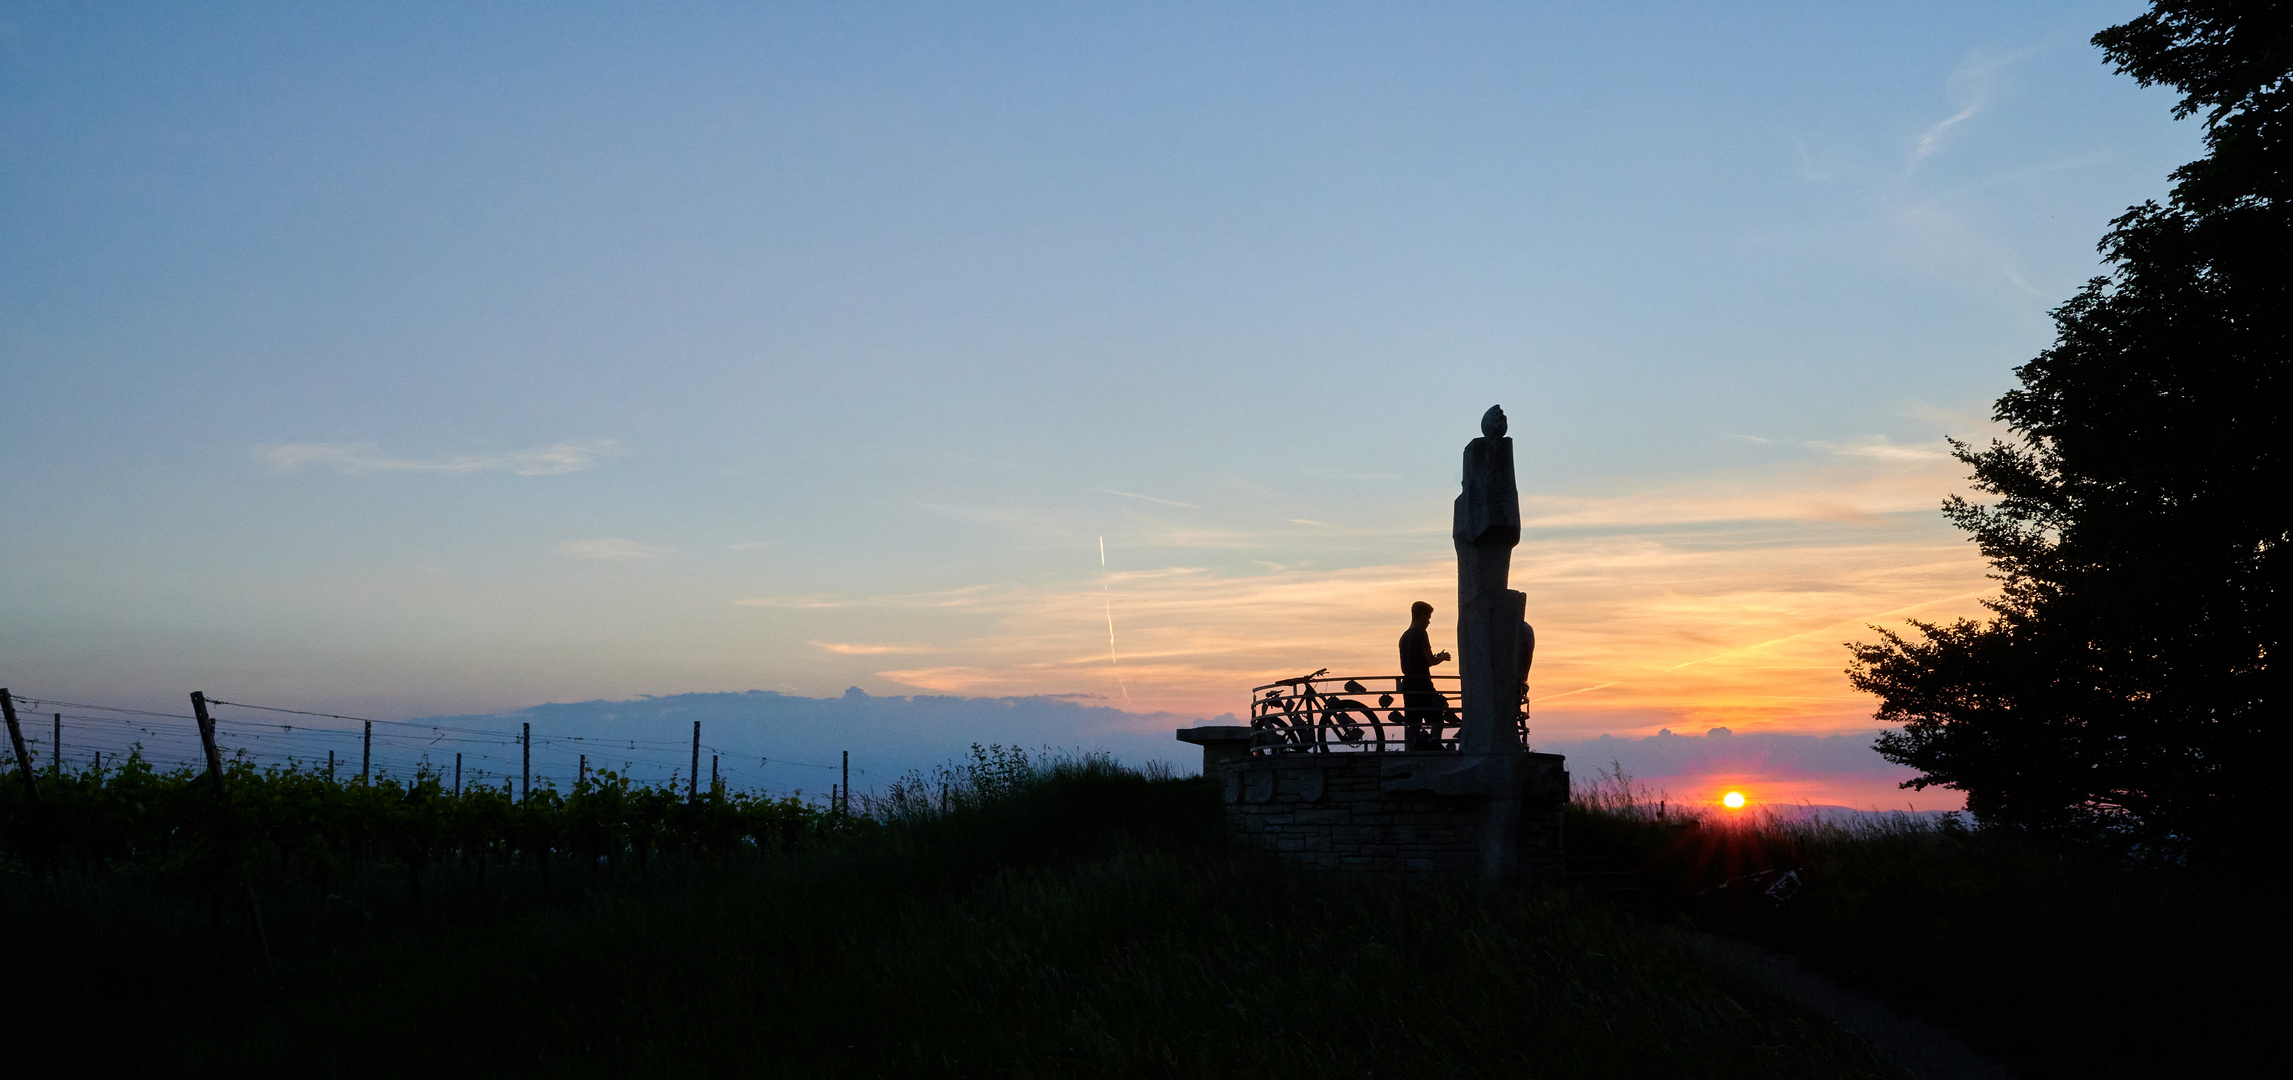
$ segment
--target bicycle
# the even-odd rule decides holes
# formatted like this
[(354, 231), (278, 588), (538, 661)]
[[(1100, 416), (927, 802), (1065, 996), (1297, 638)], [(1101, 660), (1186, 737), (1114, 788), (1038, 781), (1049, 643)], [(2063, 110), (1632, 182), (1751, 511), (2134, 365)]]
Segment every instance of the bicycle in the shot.
[[(1332, 742), (1344, 745), (1374, 743), (1379, 753), (1388, 749), (1388, 726), (1405, 730), (1407, 725), (1402, 712), (1380, 712), (1392, 706), (1394, 694), (1382, 694), (1375, 708), (1361, 701), (1323, 692), (1313, 684), (1329, 670), (1324, 668), (1304, 676), (1281, 680), (1260, 688), (1265, 693), (1254, 700), (1251, 726), (1274, 737), (1262, 738), (1262, 745), (1284, 745), (1293, 752), (1330, 752)], [(1371, 691), (1356, 680), (1347, 679), (1342, 688), (1345, 693), (1366, 695)]]

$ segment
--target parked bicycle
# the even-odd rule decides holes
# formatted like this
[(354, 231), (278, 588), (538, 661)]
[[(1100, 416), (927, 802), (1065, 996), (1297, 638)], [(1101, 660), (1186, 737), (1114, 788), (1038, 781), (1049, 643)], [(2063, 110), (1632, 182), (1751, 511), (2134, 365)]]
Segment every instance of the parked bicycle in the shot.
[[(1442, 708), (1427, 707), (1414, 717), (1406, 706), (1399, 675), (1351, 678), (1329, 676), (1327, 668), (1253, 688), (1250, 725), (1259, 732), (1253, 753), (1397, 752), (1409, 749), (1409, 733), (1413, 719), (1420, 728), (1421, 747), (1458, 750), (1460, 691), (1457, 675), (1433, 675)], [(1516, 730), (1524, 747), (1528, 745), (1529, 700), (1525, 687), (1515, 715)], [(1391, 691), (1373, 690), (1367, 683), (1391, 686)]]

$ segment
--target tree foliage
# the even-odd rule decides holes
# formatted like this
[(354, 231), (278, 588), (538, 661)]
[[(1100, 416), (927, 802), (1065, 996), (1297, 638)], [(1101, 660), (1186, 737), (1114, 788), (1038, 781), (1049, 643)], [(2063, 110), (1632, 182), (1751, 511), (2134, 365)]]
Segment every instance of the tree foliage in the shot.
[(1987, 505), (1952, 497), (1944, 513), (1972, 535), (2003, 585), (1988, 620), (1927, 624), (1854, 647), (1853, 684), (1880, 697), (1881, 754), (1921, 771), (1910, 786), (1959, 788), (1985, 822), (2030, 826), (2113, 825), (2155, 840), (2229, 846), (2282, 791), (2282, 765), (2272, 753), (2284, 710), (2283, 673), (2269, 662), (2283, 646), (2287, 539), (2293, 534), (2293, 499), (2288, 499), (2285, 416), (2293, 341), (2293, 192), (2287, 182), (2293, 97), (2293, 3), (2159, 0), (2148, 13), (2094, 37), (2120, 72), (2183, 92), (2176, 116), (2204, 115), (2209, 155), (2178, 170), (2169, 204), (2144, 203), (2115, 220), (2099, 246), (2111, 268), (2055, 311), (2055, 343), (2016, 372), (2020, 385), (1997, 400), (1995, 416), (2012, 434), (1983, 448), (1954, 443)]

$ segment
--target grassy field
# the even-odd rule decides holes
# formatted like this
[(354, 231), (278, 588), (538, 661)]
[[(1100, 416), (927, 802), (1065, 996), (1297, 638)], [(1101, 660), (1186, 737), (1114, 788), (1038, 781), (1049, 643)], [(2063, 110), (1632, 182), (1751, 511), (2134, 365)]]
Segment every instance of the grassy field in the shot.
[(7, 1044), (52, 1068), (365, 1075), (423, 1070), (509, 1074), (680, 1074), (706, 1070), (770, 1076), (1487, 1076), (1848, 1077), (1889, 1075), (1862, 1044), (1698, 956), (1666, 931), (1553, 890), (1328, 881), (1220, 848), (1214, 789), (1197, 779), (1153, 778), (1094, 761), (1013, 770), (1007, 761), (984, 790), (920, 786), (872, 809), (879, 822), (830, 831), (783, 854), (655, 859), (646, 875), (557, 871), (547, 888), (533, 868), (431, 866), (420, 890), (381, 872), (362, 896), (290, 894), (265, 897), (276, 973), (263, 972), (243, 905), (217, 904), (179, 875), (120, 866), (94, 879), (8, 876), (4, 903), (18, 942)]

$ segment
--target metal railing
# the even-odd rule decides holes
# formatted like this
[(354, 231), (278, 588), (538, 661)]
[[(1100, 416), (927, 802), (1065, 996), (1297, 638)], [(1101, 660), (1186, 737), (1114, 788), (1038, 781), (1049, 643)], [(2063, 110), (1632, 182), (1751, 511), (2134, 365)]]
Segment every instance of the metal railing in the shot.
[[(1261, 756), (1308, 752), (1398, 752), (1406, 750), (1458, 750), (1461, 698), (1457, 675), (1432, 675), (1432, 691), (1404, 692), (1401, 675), (1354, 677), (1331, 676), (1322, 671), (1253, 688), (1250, 726), (1259, 733), (1250, 752)], [(1516, 710), (1516, 723), (1525, 746), (1527, 735), (1527, 704), (1525, 699)]]

